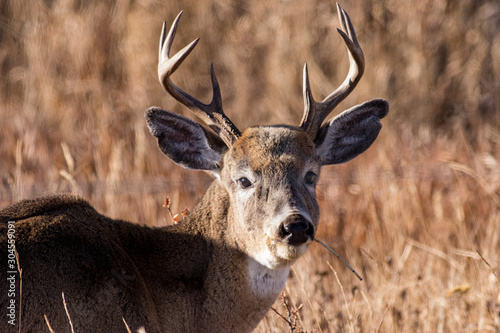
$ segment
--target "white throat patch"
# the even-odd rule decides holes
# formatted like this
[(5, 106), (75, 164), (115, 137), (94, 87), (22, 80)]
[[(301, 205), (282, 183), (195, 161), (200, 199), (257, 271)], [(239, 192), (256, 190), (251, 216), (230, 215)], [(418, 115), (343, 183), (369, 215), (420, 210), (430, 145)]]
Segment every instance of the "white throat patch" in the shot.
[(283, 289), (289, 273), (290, 267), (271, 269), (261, 264), (252, 258), (248, 258), (248, 265), (249, 281), (251, 289), (257, 298), (272, 298), (273, 300), (278, 297), (278, 296)]

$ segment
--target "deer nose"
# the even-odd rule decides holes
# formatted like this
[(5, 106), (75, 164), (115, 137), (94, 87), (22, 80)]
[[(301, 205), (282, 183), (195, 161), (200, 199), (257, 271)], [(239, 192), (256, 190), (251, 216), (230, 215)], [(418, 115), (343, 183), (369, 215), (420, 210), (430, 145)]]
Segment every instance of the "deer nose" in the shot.
[(314, 237), (314, 228), (310, 222), (301, 215), (290, 215), (281, 225), (281, 236), (286, 239), (289, 244), (294, 245), (300, 245), (306, 242)]

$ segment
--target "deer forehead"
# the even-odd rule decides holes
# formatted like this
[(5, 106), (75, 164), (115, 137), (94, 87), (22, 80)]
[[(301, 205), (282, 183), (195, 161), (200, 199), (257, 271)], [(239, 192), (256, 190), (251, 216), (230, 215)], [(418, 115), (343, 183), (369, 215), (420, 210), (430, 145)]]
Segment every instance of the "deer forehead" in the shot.
[(229, 163), (239, 165), (245, 165), (255, 172), (268, 172), (279, 168), (283, 168), (300, 170), (315, 160), (315, 148), (313, 142), (305, 132), (295, 127), (281, 126), (260, 126), (247, 128), (233, 146), (229, 155)]

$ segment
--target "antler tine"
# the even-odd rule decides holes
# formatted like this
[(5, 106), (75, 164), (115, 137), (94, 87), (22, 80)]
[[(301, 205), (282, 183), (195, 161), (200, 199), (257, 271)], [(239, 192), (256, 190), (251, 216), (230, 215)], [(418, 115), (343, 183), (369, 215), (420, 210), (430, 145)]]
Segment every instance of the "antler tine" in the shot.
[(170, 58), (170, 52), (180, 18), (183, 12), (181, 11), (174, 21), (170, 30), (167, 35), (166, 23), (163, 24), (162, 32), (160, 40), (159, 52), (158, 75), (160, 81), (167, 92), (178, 101), (187, 107), (215, 131), (228, 146), (231, 146), (238, 138), (241, 134), (237, 128), (224, 113), (222, 107), (222, 101), (220, 89), (212, 64), (210, 69), (213, 94), (212, 100), (210, 104), (205, 104), (185, 92), (173, 83), (170, 77), (187, 57), (198, 43), (199, 37)]
[(303, 117), (300, 126), (304, 130), (314, 139), (322, 123), (328, 115), (340, 102), (346, 98), (355, 87), (363, 75), (365, 65), (363, 52), (357, 40), (356, 34), (349, 17), (345, 10), (344, 11), (337, 2), (337, 8), (339, 17), (339, 21), (342, 29), (337, 29), (346, 44), (348, 52), (350, 65), (349, 71), (345, 80), (338, 88), (321, 102), (316, 102), (313, 98), (309, 82), (307, 64), (304, 67), (303, 91), (305, 108)]

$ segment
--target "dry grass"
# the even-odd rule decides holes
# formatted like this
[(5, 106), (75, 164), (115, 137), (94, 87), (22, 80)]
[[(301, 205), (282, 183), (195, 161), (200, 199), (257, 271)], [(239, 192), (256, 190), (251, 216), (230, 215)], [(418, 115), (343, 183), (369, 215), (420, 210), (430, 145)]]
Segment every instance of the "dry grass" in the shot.
[[(302, 330), (324, 332), (496, 332), (500, 331), (500, 46), (500, 3), (496, 0), (435, 1), (367, 0), (341, 3), (354, 21), (368, 63), (365, 78), (342, 106), (347, 107), (375, 97), (386, 97), (392, 106), (380, 137), (368, 152), (348, 164), (325, 168), (318, 191), (323, 215), (318, 238), (333, 246), (365, 279), (361, 282), (318, 244), (313, 244), (306, 256), (295, 265), (285, 290), (294, 309), (303, 304), (297, 323)], [(297, 124), (302, 114), (301, 71), (304, 62), (308, 61), (314, 94), (318, 99), (334, 89), (346, 74), (347, 58), (336, 29), (337, 25), (334, 1), (282, 1), (274, 4), (258, 1), (159, 1), (151, 0), (81, 1), (75, 0), (31, 1), (6, 0), (0, 3), (0, 206), (40, 194), (73, 191), (88, 197), (98, 210), (113, 217), (157, 225), (170, 223), (167, 212), (161, 207), (166, 194), (172, 198), (175, 213), (195, 204), (211, 179), (203, 173), (185, 171), (163, 157), (145, 126), (143, 111), (154, 104), (182, 114), (188, 113), (163, 92), (156, 78), (157, 45), (162, 20), (170, 22), (182, 8), (185, 12), (174, 47), (178, 49), (197, 37), (202, 37), (199, 45), (174, 78), (181, 87), (204, 100), (209, 98), (209, 64), (213, 60), (222, 89), (226, 112), (240, 128), (256, 124), (284, 123)], [(289, 325), (271, 310), (256, 331), (261, 332), (286, 332)], [(279, 300), (274, 308), (285, 313)]]

